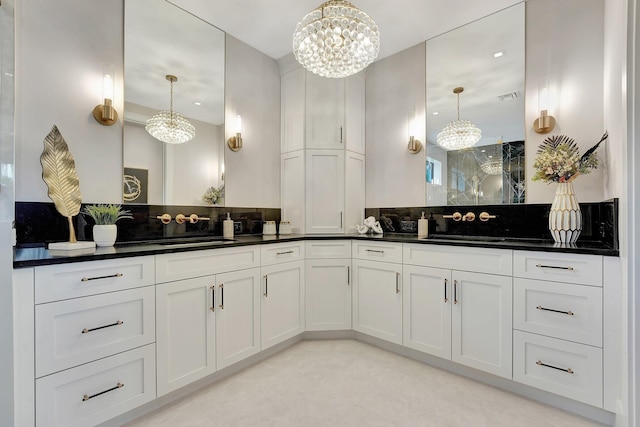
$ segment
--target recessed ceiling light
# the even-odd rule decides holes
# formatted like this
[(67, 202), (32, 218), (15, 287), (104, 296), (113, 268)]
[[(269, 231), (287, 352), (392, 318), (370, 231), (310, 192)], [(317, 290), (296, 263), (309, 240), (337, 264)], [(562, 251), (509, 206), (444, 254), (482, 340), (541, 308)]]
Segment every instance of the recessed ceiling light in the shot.
[(198, 101), (196, 101), (195, 100), (194, 105), (198, 106), (202, 105), (202, 103)]
[(500, 51), (496, 51), (498, 52), (493, 53), (494, 58), (498, 58), (503, 56), (506, 53), (502, 50)]
[(440, 112), (436, 111), (431, 114), (435, 115), (438, 115), (439, 113)]

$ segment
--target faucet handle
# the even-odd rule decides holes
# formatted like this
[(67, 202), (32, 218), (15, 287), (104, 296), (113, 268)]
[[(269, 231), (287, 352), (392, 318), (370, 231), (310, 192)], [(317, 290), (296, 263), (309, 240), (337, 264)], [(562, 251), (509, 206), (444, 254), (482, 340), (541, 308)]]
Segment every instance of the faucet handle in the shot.
[(471, 212), (468, 212), (463, 216), (462, 221), (466, 221), (470, 222), (475, 220), (476, 216), (475, 213)]
[(480, 213), (479, 218), (481, 221), (485, 222), (489, 220), (490, 219), (495, 219), (496, 217), (496, 215), (490, 215), (488, 212), (484, 211)]
[(462, 220), (463, 217), (461, 213), (459, 212), (455, 212), (451, 215), (443, 215), (443, 218), (448, 219), (453, 219), (454, 221), (458, 221)]
[(171, 215), (167, 213), (164, 213), (163, 215), (155, 217), (158, 219), (164, 224), (166, 225), (170, 223), (172, 219)]

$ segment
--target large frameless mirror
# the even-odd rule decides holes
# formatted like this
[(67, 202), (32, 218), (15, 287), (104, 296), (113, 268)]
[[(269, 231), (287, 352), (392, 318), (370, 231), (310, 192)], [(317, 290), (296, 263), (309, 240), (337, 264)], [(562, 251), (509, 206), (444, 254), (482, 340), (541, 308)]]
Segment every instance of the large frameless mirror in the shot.
[[(179, 205), (224, 205), (224, 109), (225, 33), (217, 28), (165, 0), (125, 0), (124, 93), (125, 98), (123, 164), (123, 203)], [(148, 119), (155, 117), (156, 124), (155, 138), (145, 129)], [(175, 121), (179, 113), (187, 122)], [(178, 126), (173, 134), (170, 126)], [(190, 140), (179, 144), (180, 138)], [(159, 111), (169, 112), (158, 116)]]
[[(524, 157), (525, 75), (525, 3), (516, 5), (426, 41), (426, 86), (427, 136), (425, 169), (427, 206), (525, 203)], [(470, 147), (459, 149), (446, 149), (443, 131), (448, 124), (459, 121), (469, 121), (481, 131), (481, 138)], [(465, 129), (454, 129), (461, 132)]]

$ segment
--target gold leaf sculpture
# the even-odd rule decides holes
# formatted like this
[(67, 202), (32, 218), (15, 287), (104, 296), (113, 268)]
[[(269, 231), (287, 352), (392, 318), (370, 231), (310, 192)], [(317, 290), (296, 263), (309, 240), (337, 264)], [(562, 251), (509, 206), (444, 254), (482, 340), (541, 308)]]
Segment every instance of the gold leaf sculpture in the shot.
[(42, 177), (48, 187), (48, 195), (54, 203), (57, 211), (62, 215), (68, 218), (69, 228), (69, 243), (77, 243), (72, 218), (79, 214), (82, 198), (79, 187), (79, 180), (75, 168), (75, 163), (67, 144), (55, 124), (44, 140), (44, 149), (40, 157), (40, 161), (43, 169)]

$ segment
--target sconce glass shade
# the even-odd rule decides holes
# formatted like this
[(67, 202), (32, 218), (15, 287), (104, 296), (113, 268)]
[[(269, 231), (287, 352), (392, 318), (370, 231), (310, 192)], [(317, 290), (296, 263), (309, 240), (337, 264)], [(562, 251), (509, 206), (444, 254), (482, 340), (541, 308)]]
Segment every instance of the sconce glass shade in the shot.
[(457, 150), (471, 147), (477, 143), (481, 138), (481, 130), (468, 120), (460, 120), (460, 108), (459, 95), (465, 89), (461, 87), (456, 87), (453, 91), (457, 96), (457, 120), (447, 124), (437, 136), (436, 143), (446, 150)]
[(343, 78), (354, 74), (365, 68), (377, 58), (379, 52), (380, 40), (378, 28), (373, 19), (347, 1), (341, 0), (329, 0), (309, 13), (298, 23), (293, 36), (293, 52), (296, 59), (304, 68), (320, 76), (332, 78)]
[(172, 75), (167, 75), (166, 79), (170, 81), (171, 85), (170, 106), (170, 111), (160, 111), (146, 121), (145, 129), (150, 135), (164, 143), (175, 144), (179, 144), (187, 142), (195, 137), (195, 127), (181, 114), (173, 111), (173, 84), (178, 78)]

